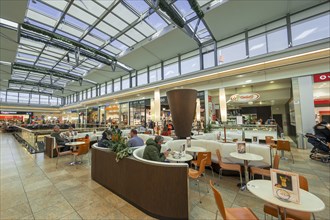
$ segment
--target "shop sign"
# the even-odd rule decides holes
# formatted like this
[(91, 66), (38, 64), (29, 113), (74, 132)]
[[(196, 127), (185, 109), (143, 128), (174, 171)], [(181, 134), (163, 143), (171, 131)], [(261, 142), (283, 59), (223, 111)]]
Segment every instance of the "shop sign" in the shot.
[(9, 111), (1, 111), (0, 113), (3, 114), (23, 114), (32, 115), (32, 112), (23, 112)]
[(320, 82), (330, 81), (330, 72), (326, 73), (316, 74), (314, 76), (314, 81), (315, 83)]
[(248, 93), (244, 94), (237, 94), (233, 95), (230, 97), (230, 101), (234, 102), (243, 103), (244, 103), (257, 100), (261, 97), (260, 96), (258, 93)]
[(1, 114), (17, 114), (17, 112), (11, 111), (1, 111)]

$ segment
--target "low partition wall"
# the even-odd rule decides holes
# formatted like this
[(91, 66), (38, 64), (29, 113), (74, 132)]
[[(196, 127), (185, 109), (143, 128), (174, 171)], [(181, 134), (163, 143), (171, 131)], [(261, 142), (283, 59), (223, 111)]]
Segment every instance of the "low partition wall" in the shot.
[(91, 164), (92, 179), (108, 189), (144, 212), (153, 217), (161, 219), (188, 219), (189, 215), (188, 206), (189, 208), (188, 195), (188, 164), (179, 164), (175, 165), (166, 163), (159, 163), (148, 161), (138, 160), (132, 157), (125, 158), (117, 163), (115, 159), (117, 155), (113, 152), (104, 150), (94, 146), (92, 148), (92, 166)]

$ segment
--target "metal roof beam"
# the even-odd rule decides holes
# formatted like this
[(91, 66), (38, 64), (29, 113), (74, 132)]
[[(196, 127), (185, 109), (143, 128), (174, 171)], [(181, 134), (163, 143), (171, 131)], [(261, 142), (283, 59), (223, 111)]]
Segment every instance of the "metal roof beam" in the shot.
[(8, 88), (7, 91), (15, 92), (19, 92), (20, 94), (20, 92), (25, 93), (37, 94), (46, 95), (59, 98), (65, 97), (66, 96), (55, 95), (51, 94), (53, 93), (41, 92), (30, 90), (14, 89)]
[(29, 81), (21, 80), (15, 80), (11, 79), (7, 82), (10, 84), (29, 85), (27, 86), (41, 87), (51, 89), (63, 91), (64, 89), (64, 87), (57, 86), (57, 85), (42, 83)]

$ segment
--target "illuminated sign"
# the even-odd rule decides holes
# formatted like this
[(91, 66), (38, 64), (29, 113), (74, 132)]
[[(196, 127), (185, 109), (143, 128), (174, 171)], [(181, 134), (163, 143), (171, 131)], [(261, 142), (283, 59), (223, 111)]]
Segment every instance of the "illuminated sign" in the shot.
[(261, 97), (260, 96), (258, 93), (248, 93), (244, 94), (235, 94), (230, 97), (230, 101), (240, 103), (244, 103), (257, 100)]
[(312, 77), (314, 77), (314, 82), (321, 82), (330, 81), (330, 72), (326, 73), (318, 74), (316, 74)]

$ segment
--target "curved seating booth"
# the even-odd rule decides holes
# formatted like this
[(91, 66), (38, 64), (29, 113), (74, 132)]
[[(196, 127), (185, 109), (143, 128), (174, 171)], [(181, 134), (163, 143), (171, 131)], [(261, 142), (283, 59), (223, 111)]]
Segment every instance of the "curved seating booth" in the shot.
[(91, 165), (92, 179), (108, 189), (144, 212), (153, 217), (161, 219), (189, 219), (188, 202), (188, 164), (182, 163), (165, 163), (149, 161), (142, 158), (143, 152), (145, 147), (140, 147), (133, 152), (133, 156), (124, 158), (117, 163), (115, 159), (117, 154), (107, 149), (101, 148), (94, 144), (92, 147), (92, 163)]

